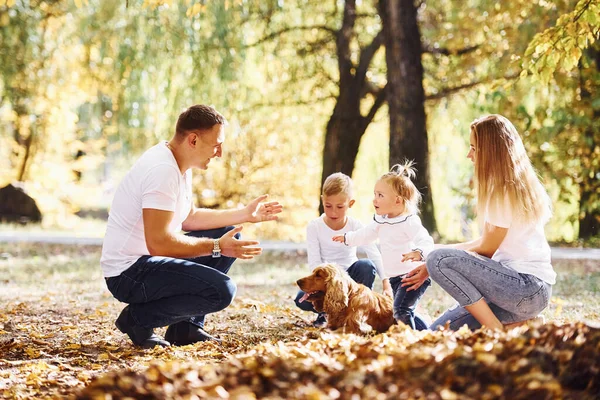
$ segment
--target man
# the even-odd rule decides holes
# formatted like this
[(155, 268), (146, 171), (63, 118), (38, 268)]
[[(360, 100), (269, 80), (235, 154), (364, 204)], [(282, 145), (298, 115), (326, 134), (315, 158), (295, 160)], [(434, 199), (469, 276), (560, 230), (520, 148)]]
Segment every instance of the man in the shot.
[[(236, 286), (226, 274), (236, 258), (249, 259), (262, 253), (257, 241), (240, 239), (241, 227), (229, 226), (247, 222), (256, 222), (276, 220), (283, 207), (277, 202), (264, 202), (266, 195), (260, 196), (241, 209), (221, 210), (198, 209), (192, 205), (191, 168), (206, 170), (211, 159), (221, 156), (226, 120), (214, 108), (203, 105), (194, 105), (183, 112), (178, 119), (174, 136), (169, 142), (161, 142), (145, 152), (126, 175), (118, 187), (111, 207), (102, 251), (101, 264), (108, 288), (115, 298), (128, 304), (116, 320), (117, 329), (128, 335), (135, 345), (147, 348), (156, 346), (183, 345), (206, 340), (218, 340), (204, 331), (204, 315), (225, 309), (232, 301), (236, 292)], [(169, 325), (164, 339), (153, 333), (153, 328)], [(190, 232), (184, 235), (182, 229)]]

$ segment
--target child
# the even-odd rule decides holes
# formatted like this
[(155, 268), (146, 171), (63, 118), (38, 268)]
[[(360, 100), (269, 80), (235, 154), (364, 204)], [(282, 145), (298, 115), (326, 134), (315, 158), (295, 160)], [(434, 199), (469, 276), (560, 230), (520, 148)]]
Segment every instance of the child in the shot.
[[(333, 235), (341, 235), (364, 227), (360, 222), (347, 214), (348, 210), (354, 204), (352, 182), (351, 178), (342, 173), (335, 173), (327, 177), (323, 185), (321, 198), (324, 208), (324, 214), (308, 223), (307, 230), (307, 246), (308, 264), (312, 269), (323, 263), (334, 263), (345, 269), (353, 280), (372, 289), (376, 272), (384, 282), (384, 290), (391, 290), (388, 280), (385, 279), (380, 252), (373, 243), (364, 247), (369, 259), (357, 259), (357, 247), (350, 247), (330, 241)], [(306, 311), (316, 312), (310, 302), (304, 301), (308, 296), (303, 291), (299, 291), (296, 297), (295, 302), (298, 307)], [(326, 324), (325, 313), (320, 313), (313, 325), (321, 328)]]
[[(415, 315), (414, 311), (418, 301), (432, 281), (428, 280), (416, 290), (408, 291), (406, 287), (402, 287), (402, 280), (411, 270), (422, 264), (429, 252), (433, 250), (433, 240), (425, 228), (421, 225), (421, 221), (417, 214), (421, 195), (411, 180), (415, 175), (412, 162), (407, 162), (403, 165), (395, 164), (389, 172), (383, 175), (375, 184), (373, 202), (376, 214), (372, 223), (357, 231), (334, 236), (333, 241), (352, 246), (371, 243), (379, 238), (385, 274), (391, 277), (389, 281), (393, 292), (386, 293), (394, 298), (394, 318), (415, 329)], [(417, 329), (427, 328), (417, 316)], [(402, 260), (397, 256), (402, 253)]]

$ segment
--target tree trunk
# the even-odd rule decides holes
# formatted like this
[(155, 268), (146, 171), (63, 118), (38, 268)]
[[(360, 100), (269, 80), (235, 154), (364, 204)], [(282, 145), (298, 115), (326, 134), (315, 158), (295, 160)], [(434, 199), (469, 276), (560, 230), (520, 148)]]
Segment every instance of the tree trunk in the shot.
[(360, 99), (359, 95), (355, 90), (349, 89), (343, 89), (338, 99), (332, 115), (327, 125), (325, 139), (325, 145), (323, 155), (323, 170), (321, 184), (331, 174), (337, 172), (341, 172), (349, 176), (352, 176), (361, 139), (366, 129), (364, 118), (360, 113)]
[[(594, 156), (596, 151), (600, 146), (600, 132), (598, 129), (598, 124), (593, 121), (600, 121), (600, 110), (596, 107), (592, 112), (592, 123), (585, 127), (584, 136), (584, 142), (589, 150), (586, 154), (582, 154), (580, 160), (582, 165), (581, 172), (582, 177), (579, 183), (580, 196), (579, 207), (579, 239), (587, 239), (600, 234), (600, 179), (597, 178), (600, 173), (600, 168), (598, 160)], [(587, 52), (591, 62), (595, 64), (595, 71), (591, 65), (591, 71), (586, 73), (580, 63), (580, 81), (581, 97), (584, 102), (586, 107), (591, 105), (593, 100), (598, 98), (598, 77), (600, 73), (600, 49), (596, 47), (590, 47)]]
[(421, 216), (424, 226), (431, 232), (436, 231), (436, 227), (430, 182), (428, 160), (428, 142), (426, 126), (425, 99), (423, 84), (423, 75), (421, 37), (417, 20), (417, 8), (412, 0), (380, 0), (379, 4), (383, 27), (384, 39), (386, 50), (388, 102), (390, 121), (390, 166), (402, 162), (406, 159), (415, 161), (417, 172), (415, 184), (422, 194)]
[(25, 151), (17, 176), (17, 181), (21, 182), (25, 182), (26, 178), (26, 173), (31, 154), (32, 143), (33, 139), (33, 133), (30, 131), (27, 137), (23, 142), (23, 144)]
[[(323, 168), (321, 180), (321, 185), (330, 174), (340, 172), (352, 176), (361, 139), (377, 111), (384, 102), (386, 89), (367, 90), (367, 71), (374, 55), (383, 43), (383, 36), (381, 32), (376, 36), (370, 44), (361, 49), (358, 63), (352, 62), (352, 50), (350, 44), (353, 36), (356, 17), (356, 0), (346, 0), (344, 7), (344, 13), (341, 27), (337, 33), (336, 43), (339, 73), (340, 73), (339, 92), (333, 112), (327, 125), (323, 153)], [(361, 99), (368, 94), (375, 95), (375, 101), (368, 114), (363, 116), (360, 109)], [(319, 201), (319, 213), (323, 213), (323, 206)]]

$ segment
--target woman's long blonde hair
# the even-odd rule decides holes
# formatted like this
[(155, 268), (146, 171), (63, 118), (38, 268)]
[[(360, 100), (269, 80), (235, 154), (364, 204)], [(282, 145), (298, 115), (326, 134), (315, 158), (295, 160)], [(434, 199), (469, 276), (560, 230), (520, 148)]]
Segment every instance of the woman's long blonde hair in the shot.
[(487, 207), (495, 207), (502, 210), (506, 198), (511, 208), (514, 221), (526, 224), (532, 224), (540, 221), (545, 222), (549, 219), (552, 213), (551, 202), (534, 169), (526, 152), (522, 141), (514, 125), (506, 118), (500, 115), (490, 115), (476, 120), (471, 125), (471, 131), (474, 135), (475, 144), (475, 172), (478, 199), (477, 206), (478, 216), (483, 217)]

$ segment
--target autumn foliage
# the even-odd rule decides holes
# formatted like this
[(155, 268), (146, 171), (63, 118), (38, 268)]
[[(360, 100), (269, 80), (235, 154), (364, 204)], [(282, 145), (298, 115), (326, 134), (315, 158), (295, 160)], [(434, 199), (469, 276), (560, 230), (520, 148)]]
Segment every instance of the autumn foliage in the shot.
[[(210, 343), (146, 350), (134, 347), (129, 339), (115, 328), (114, 322), (124, 305), (115, 300), (106, 288), (99, 266), (100, 248), (96, 246), (0, 243), (0, 398), (30, 399), (83, 398), (213, 398), (217, 397), (242, 398), (350, 398), (352, 393), (363, 397), (401, 398), (404, 391), (407, 398), (566, 398), (581, 399), (598, 397), (599, 330), (589, 326), (598, 326), (600, 298), (600, 271), (596, 260), (555, 261), (558, 278), (549, 307), (543, 312), (549, 325), (529, 329), (522, 327), (505, 334), (488, 332), (413, 332), (397, 325), (384, 334), (368, 336), (343, 335), (312, 327), (314, 314), (301, 311), (294, 304), (293, 299), (298, 289), (294, 281), (310, 273), (303, 253), (269, 251), (253, 261), (237, 261), (230, 272), (238, 287), (237, 297), (229, 308), (207, 317), (207, 331), (223, 340), (223, 345)], [(422, 311), (435, 319), (453, 300), (434, 284), (421, 301)], [(155, 331), (164, 336), (164, 327)], [(575, 321), (587, 321), (588, 327)]]
[(579, 323), (563, 326), (549, 325), (532, 328), (520, 328), (504, 333), (481, 330), (474, 333), (464, 330), (457, 332), (415, 332), (403, 326), (395, 326), (387, 333), (367, 338), (357, 336), (314, 332), (310, 338), (290, 343), (261, 344), (249, 352), (216, 365), (201, 366), (197, 364), (155, 363), (144, 372), (118, 371), (99, 377), (77, 395), (77, 399), (132, 398), (160, 399), (165, 398), (226, 398), (237, 399), (270, 398), (346, 399), (405, 398), (454, 399), (464, 398), (549, 399), (555, 398), (592, 399), (600, 396), (600, 330)]

